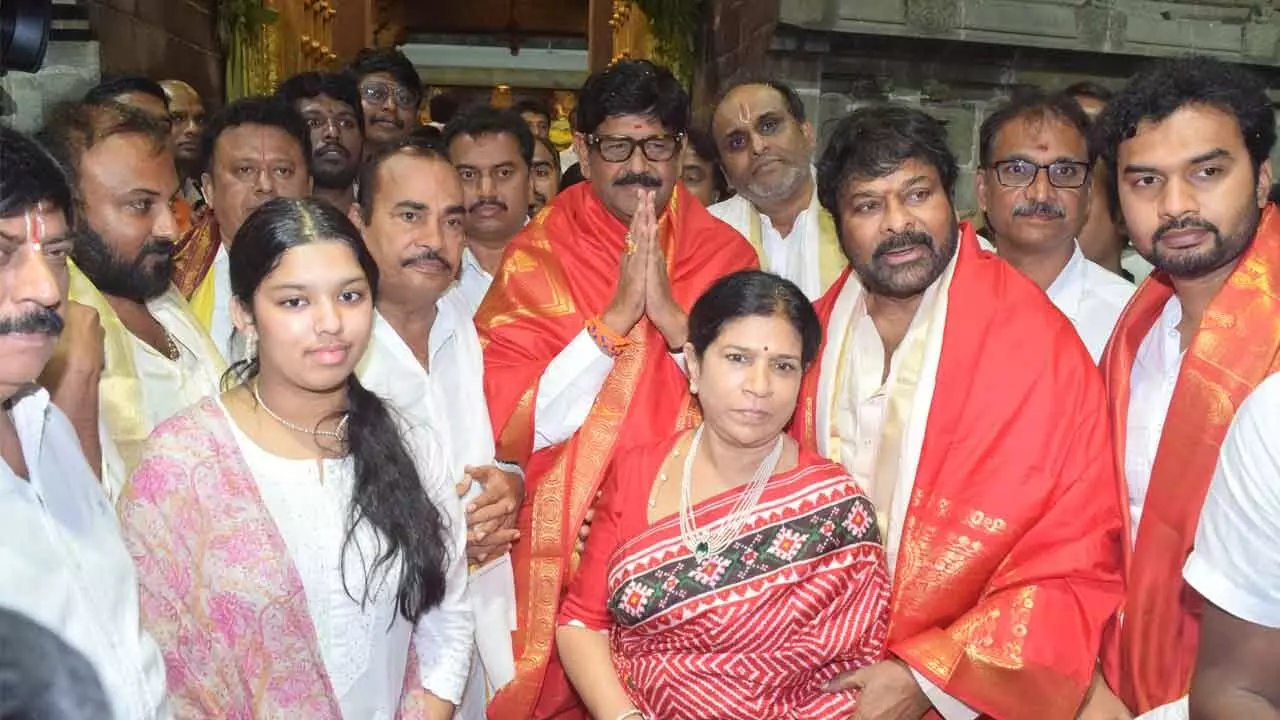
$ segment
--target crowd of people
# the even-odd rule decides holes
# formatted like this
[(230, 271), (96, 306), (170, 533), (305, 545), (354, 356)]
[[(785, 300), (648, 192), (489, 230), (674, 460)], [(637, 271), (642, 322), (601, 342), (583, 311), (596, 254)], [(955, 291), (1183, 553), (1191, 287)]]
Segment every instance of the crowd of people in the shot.
[(1245, 69), (1201, 56), (1156, 61), (1116, 93), (1091, 85), (1018, 91), (980, 127), (976, 219), (963, 221), (954, 201), (960, 172), (944, 123), (915, 106), (869, 102), (835, 121), (821, 150), (798, 93), (774, 79), (739, 78), (700, 114), (671, 72), (648, 61), (624, 59), (591, 76), (580, 90), (570, 151), (549, 142), (550, 115), (534, 102), (504, 109), (432, 99), (433, 123), (419, 126), (419, 72), (398, 51), (365, 50), (341, 73), (306, 72), (207, 115), (200, 94), (179, 80), (112, 78), (57, 111), (34, 138), (0, 126), (0, 708), (0, 717), (139, 720), (171, 718), (714, 720), (747, 717), (805, 720), (1280, 719), (1280, 444), (1266, 440), (1279, 413), (1280, 213), (1272, 195), (1276, 116), (1263, 83)]

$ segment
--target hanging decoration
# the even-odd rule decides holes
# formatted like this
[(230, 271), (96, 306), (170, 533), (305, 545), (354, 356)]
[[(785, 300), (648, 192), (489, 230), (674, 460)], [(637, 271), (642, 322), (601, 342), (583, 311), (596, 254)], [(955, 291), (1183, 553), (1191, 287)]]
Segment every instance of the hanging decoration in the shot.
[(635, 0), (635, 4), (647, 17), (653, 41), (653, 60), (668, 67), (687, 88), (691, 86), (697, 60), (696, 49), (701, 0)]
[(217, 37), (225, 56), (225, 89), (227, 102), (249, 95), (273, 92), (278, 72), (274, 71), (271, 27), (278, 19), (278, 12), (269, 5), (267, 0), (219, 0), (217, 7)]

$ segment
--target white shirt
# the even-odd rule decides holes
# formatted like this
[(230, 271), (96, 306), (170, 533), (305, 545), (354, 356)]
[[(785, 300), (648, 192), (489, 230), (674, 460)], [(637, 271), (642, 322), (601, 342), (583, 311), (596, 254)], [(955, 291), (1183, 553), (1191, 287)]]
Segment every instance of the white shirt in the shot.
[(1257, 625), (1280, 630), (1280, 445), (1276, 431), (1280, 426), (1280, 373), (1261, 382), (1238, 409), (1222, 445), (1219, 461), (1204, 504), (1193, 551), (1184, 568), (1185, 580), (1209, 601), (1236, 617)]
[[(1120, 316), (1136, 289), (1135, 285), (1086, 258), (1077, 242), (1071, 257), (1045, 292), (1051, 301), (1070, 321), (1096, 363), (1100, 361), (1102, 354)], [(982, 249), (999, 253), (997, 249), (988, 239), (978, 236)]]
[(714, 216), (730, 225), (750, 241), (753, 218), (758, 215), (760, 220), (761, 265), (763, 269), (794, 282), (811, 301), (816, 300), (825, 292), (819, 252), (821, 207), (818, 201), (815, 181), (809, 205), (796, 217), (789, 233), (783, 236), (767, 215), (758, 212), (744, 196), (738, 195), (710, 206), (707, 210)]
[(1133, 276), (1135, 284), (1139, 285), (1152, 273), (1154, 269), (1153, 265), (1140, 254), (1130, 245), (1122, 249), (1121, 262), (1121, 267)]
[(1086, 258), (1077, 243), (1073, 253), (1067, 264), (1046, 290), (1046, 294), (1053, 303), (1071, 322), (1095, 362), (1099, 361), (1120, 316), (1136, 289), (1133, 284)]
[(52, 630), (91, 662), (119, 720), (169, 718), (163, 660), (157, 645), (141, 627), (137, 581), (132, 559), (121, 538), (114, 511), (83, 456), (76, 434), (66, 417), (50, 403), (46, 391), (35, 388), (16, 398), (9, 412), (21, 444), (30, 478), (23, 480), (4, 462), (0, 466), (0, 605), (27, 616)]
[[(186, 408), (220, 390), (222, 358), (212, 359), (204, 356), (203, 330), (183, 319), (186, 315), (177, 311), (171, 293), (147, 301), (147, 308), (169, 334), (179, 351), (179, 358), (173, 361), (130, 332), (129, 339), (133, 348), (134, 363), (143, 396), (143, 404), (139, 410), (151, 429)], [(100, 425), (100, 442), (103, 448), (104, 486), (112, 502), (116, 501), (128, 477), (108, 425), (104, 421)]]
[(469, 248), (464, 247), (456, 285), (450, 290), (460, 293), (473, 315), (481, 304), (493, 281), (494, 276), (484, 269)]
[[(405, 342), (380, 314), (376, 315), (372, 342), (358, 369), (362, 384), (389, 399), (410, 422), (432, 429), (450, 456), (450, 481), (456, 483), (464, 480), (463, 467), (495, 465), (493, 435), (483, 388), (483, 358), (478, 335), (471, 319), (472, 310), (455, 287), (437, 301), (437, 314), (428, 338), (428, 371), (424, 369)], [(505, 556), (471, 573), (469, 594), (475, 619), (478, 656), (458, 716), (482, 720), (488, 697), (516, 674), (510, 636), (516, 625), (514, 574), (509, 556)], [(483, 492), (480, 485), (474, 483), (464, 502)]]
[(1183, 317), (1181, 305), (1176, 295), (1169, 299), (1159, 319), (1144, 338), (1138, 350), (1131, 375), (1130, 398), (1126, 422), (1126, 442), (1124, 464), (1125, 478), (1128, 486), (1131, 530), (1131, 542), (1136, 542), (1142, 514), (1161, 437), (1184, 355), (1177, 327)]
[[(614, 358), (604, 353), (585, 329), (579, 332), (548, 365), (541, 376), (535, 406), (533, 452), (567, 441), (584, 423), (613, 366)], [(687, 375), (683, 353), (669, 353), (669, 357)]]
[(229, 273), (229, 255), (225, 246), (220, 243), (210, 271), (213, 275), (214, 291), (212, 315), (210, 322), (210, 337), (224, 358), (229, 361), (233, 358), (232, 347), (232, 340), (235, 330), (230, 311), (232, 296)]

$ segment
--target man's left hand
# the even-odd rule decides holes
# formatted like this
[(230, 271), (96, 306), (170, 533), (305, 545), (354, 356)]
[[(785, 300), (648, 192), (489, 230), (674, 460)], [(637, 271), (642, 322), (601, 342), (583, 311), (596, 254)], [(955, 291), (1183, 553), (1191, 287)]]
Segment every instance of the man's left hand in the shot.
[[(467, 505), (466, 514), (468, 531), (467, 554), (473, 562), (482, 563), (509, 552), (512, 543), (520, 537), (515, 527), (517, 515), (523, 499), (523, 482), (518, 474), (507, 472), (494, 466), (474, 467), (469, 466), (463, 469), (471, 481), (480, 483), (484, 491)], [(469, 483), (459, 485), (459, 495), (466, 493)]]
[(899, 660), (885, 660), (849, 673), (841, 674), (827, 683), (823, 690), (830, 692), (859, 690), (857, 709), (852, 720), (919, 720), (932, 706), (908, 667)]

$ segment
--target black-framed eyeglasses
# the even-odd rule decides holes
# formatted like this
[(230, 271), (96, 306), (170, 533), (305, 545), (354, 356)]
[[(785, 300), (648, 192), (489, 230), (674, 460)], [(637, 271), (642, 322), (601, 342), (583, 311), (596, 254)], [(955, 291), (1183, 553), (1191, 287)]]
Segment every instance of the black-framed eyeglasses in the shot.
[(993, 163), (997, 179), (1001, 185), (1009, 187), (1026, 187), (1032, 185), (1041, 171), (1046, 171), (1048, 180), (1052, 186), (1065, 189), (1073, 189), (1082, 187), (1088, 179), (1091, 168), (1087, 163), (1075, 161), (1056, 161), (1047, 165), (1041, 165), (1022, 159), (1013, 159)]
[(394, 97), (397, 106), (403, 108), (412, 107), (416, 108), (420, 102), (417, 94), (406, 88), (397, 85), (393, 86), (385, 83), (370, 82), (361, 86), (360, 90), (364, 100), (378, 106), (383, 105), (389, 98)]
[(652, 162), (663, 162), (671, 160), (679, 150), (684, 137), (684, 133), (656, 135), (638, 139), (621, 135), (588, 135), (586, 139), (588, 147), (596, 149), (606, 162), (621, 163), (630, 160), (638, 145), (645, 158)]

